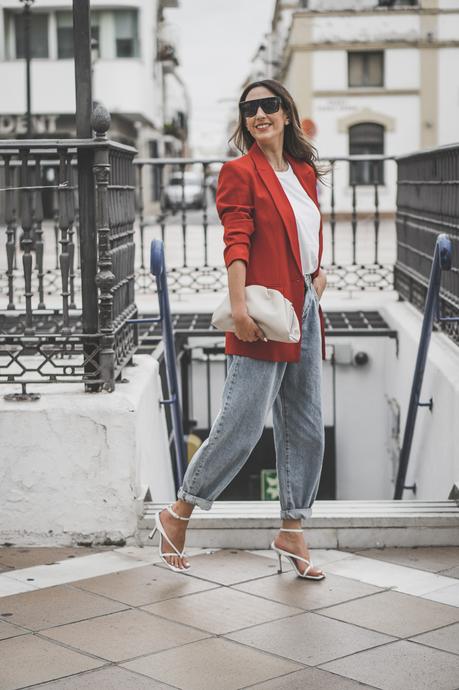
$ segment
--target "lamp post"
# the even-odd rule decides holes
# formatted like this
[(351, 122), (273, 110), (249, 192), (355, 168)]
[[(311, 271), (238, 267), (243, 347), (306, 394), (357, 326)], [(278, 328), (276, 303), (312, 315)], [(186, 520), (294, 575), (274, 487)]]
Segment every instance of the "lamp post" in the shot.
[(19, 0), (23, 5), (24, 38), (24, 55), (26, 63), (26, 114), (27, 134), (27, 138), (30, 139), (32, 135), (31, 116), (31, 90), (30, 67), (31, 60), (30, 45), (30, 27), (31, 7), (35, 0)]

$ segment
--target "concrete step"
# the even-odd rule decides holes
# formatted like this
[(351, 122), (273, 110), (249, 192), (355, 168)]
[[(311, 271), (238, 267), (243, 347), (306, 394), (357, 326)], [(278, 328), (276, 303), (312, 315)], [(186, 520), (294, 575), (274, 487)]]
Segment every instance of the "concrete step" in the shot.
[[(459, 503), (454, 500), (438, 501), (396, 500), (350, 500), (324, 501), (316, 500), (313, 506), (312, 516), (303, 521), (307, 543), (312, 548), (341, 549), (424, 546), (459, 546)], [(268, 548), (280, 525), (280, 506), (278, 501), (215, 501), (210, 512), (195, 508), (187, 530), (186, 544), (191, 547), (261, 549)], [(154, 525), (154, 514), (167, 504), (161, 503), (145, 502), (143, 515), (139, 517), (138, 530), (139, 541), (146, 544), (158, 544), (158, 535), (151, 541), (146, 537)]]

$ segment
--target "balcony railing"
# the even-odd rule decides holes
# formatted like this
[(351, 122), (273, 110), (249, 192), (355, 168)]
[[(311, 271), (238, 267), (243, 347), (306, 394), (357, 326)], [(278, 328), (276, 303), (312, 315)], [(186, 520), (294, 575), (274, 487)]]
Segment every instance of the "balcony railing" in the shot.
[[(178, 294), (219, 292), (226, 288), (226, 270), (223, 263), (223, 244), (221, 227), (215, 208), (215, 194), (218, 169), (226, 159), (171, 159), (136, 159), (138, 199), (138, 230), (137, 241), (139, 249), (136, 268), (136, 288), (139, 293), (149, 293), (156, 288), (146, 263), (149, 245), (152, 239), (159, 237), (165, 243), (170, 292)], [(396, 169), (394, 157), (384, 156), (352, 156), (320, 160), (330, 168), (324, 185), (319, 185), (319, 200), (324, 217), (324, 243), (323, 264), (327, 271), (328, 287), (350, 294), (366, 290), (393, 290), (393, 266), (395, 259), (395, 205)], [(350, 164), (376, 168), (382, 176), (369, 176), (374, 180), (365, 185), (354, 183), (354, 176), (349, 173)], [(186, 174), (192, 174), (201, 179), (200, 187), (187, 184)], [(171, 185), (170, 179), (180, 183)]]
[[(98, 131), (94, 140), (10, 141), (0, 142), (0, 229), (4, 227), (5, 251), (0, 253), (0, 382), (84, 380), (88, 386), (113, 388), (114, 381), (136, 348), (135, 330), (126, 322), (136, 314), (134, 293), (150, 295), (157, 290), (148, 267), (148, 249), (152, 239), (161, 238), (165, 247), (170, 294), (220, 293), (226, 289), (227, 279), (223, 259), (223, 234), (215, 206), (216, 182), (223, 159), (134, 159), (135, 150), (107, 140), (104, 131)], [(399, 159), (397, 238), (395, 224), (397, 168), (394, 158), (379, 156), (337, 157), (320, 161), (330, 166), (325, 185), (319, 184), (319, 200), (323, 214), (324, 250), (322, 262), (327, 272), (328, 288), (350, 296), (365, 291), (395, 290), (422, 309), (436, 233), (447, 232), (453, 241), (453, 266), (457, 266), (458, 204), (458, 148), (450, 147)], [(79, 149), (92, 150), (96, 200), (95, 244), (91, 245), (80, 236), (76, 160)], [(440, 295), (444, 316), (457, 314), (459, 298), (459, 278), (455, 267), (446, 277)], [(355, 184), (356, 164), (363, 163), (361, 172), (378, 171), (378, 175), (367, 175), (367, 185)], [(97, 306), (83, 305), (81, 295), (97, 289)], [(457, 342), (457, 324), (447, 324), (444, 328)], [(87, 329), (84, 309), (96, 310), (88, 321), (98, 326)]]
[[(15, 383), (84, 381), (88, 390), (113, 389), (116, 378), (136, 348), (134, 328), (126, 322), (137, 314), (134, 298), (134, 223), (135, 215), (133, 158), (136, 150), (108, 140), (106, 135), (109, 123), (108, 116), (93, 140), (60, 140), (0, 141), (0, 224), (5, 226), (6, 250), (1, 256), (2, 272), (0, 318), (0, 383)], [(94, 226), (86, 229), (85, 238), (80, 234), (77, 159), (78, 151), (90, 149), (91, 153), (95, 194)], [(81, 302), (81, 284), (98, 294), (93, 306)], [(88, 330), (86, 323), (98, 324), (96, 329)], [(53, 220), (44, 222), (46, 215)]]
[[(444, 317), (455, 317), (459, 311), (459, 145), (440, 148), (398, 158), (397, 222), (397, 255), (394, 271), (394, 280), (395, 288), (403, 297), (423, 312), (426, 299), (433, 254), (438, 236), (442, 233), (448, 234), (452, 248), (452, 270), (443, 273), (440, 292), (440, 311)], [(436, 325), (459, 344), (459, 323), (446, 321)]]

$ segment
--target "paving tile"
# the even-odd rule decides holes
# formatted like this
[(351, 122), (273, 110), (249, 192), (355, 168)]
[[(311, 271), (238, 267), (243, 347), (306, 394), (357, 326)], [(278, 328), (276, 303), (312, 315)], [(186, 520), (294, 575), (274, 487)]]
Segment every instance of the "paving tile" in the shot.
[[(311, 556), (314, 563), (320, 563), (320, 567), (326, 567), (329, 562), (334, 562), (352, 556), (353, 554), (342, 550), (334, 549), (311, 548), (310, 551)], [(266, 550), (247, 550), (247, 553), (252, 553), (252, 554), (270, 558), (276, 561), (277, 566), (277, 554), (271, 549)], [(287, 563), (283, 558), (283, 568), (285, 569)]]
[(31, 634), (0, 641), (0, 658), (7, 659), (8, 663), (0, 663), (0, 689), (5, 690), (13, 690), (34, 684), (43, 682), (103, 666), (104, 662), (65, 648)]
[[(455, 583), (423, 594), (422, 598), (430, 599), (430, 600), (442, 603), (455, 607), (459, 607), (459, 583)], [(455, 580), (450, 580), (453, 582)]]
[(386, 591), (356, 600), (344, 603), (328, 608), (321, 609), (320, 614), (390, 635), (401, 637), (407, 637), (459, 621), (459, 609), (431, 601), (421, 597), (415, 597), (394, 591)]
[(58, 586), (20, 594), (0, 599), (0, 618), (6, 614), (13, 614), (8, 616), (8, 621), (35, 631), (51, 627), (106, 614), (128, 608), (124, 605), (77, 589), (64, 586)]
[(29, 633), (29, 631), (21, 628), (9, 623), (0, 620), (0, 640), (6, 639)]
[[(16, 572), (11, 570), (11, 569), (0, 574), (0, 600), (4, 597), (13, 595), (29, 591), (36, 591), (37, 587), (31, 582), (21, 582), (11, 576)], [(1, 607), (1, 600), (0, 602), (0, 609)]]
[(66, 559), (78, 558), (96, 553), (102, 551), (113, 550), (113, 547), (12, 547), (0, 547), (0, 568), (4, 566), (9, 568), (18, 569), (26, 568), (37, 565), (42, 565), (51, 564)]
[(451, 690), (457, 690), (459, 677), (459, 657), (445, 652), (408, 641), (402, 640), (394, 643), (358, 653), (346, 658), (340, 659), (324, 664), (322, 668), (374, 686), (383, 690)]
[(146, 690), (170, 690), (171, 686), (158, 682), (146, 677), (119, 667), (109, 667), (72, 676), (47, 683), (33, 686), (33, 690)]
[(29, 690), (172, 690), (172, 686), (153, 679), (144, 675), (116, 666), (110, 666), (99, 670), (86, 672), (85, 673), (40, 685), (34, 686)]
[(369, 549), (360, 549), (353, 552), (366, 557), (413, 567), (417, 569), (435, 572), (443, 571), (448, 568), (459, 566), (459, 547), (455, 546), (431, 546), (427, 547), (388, 547), (380, 549), (375, 548)]
[(459, 655), (459, 622), (436, 630), (435, 630), (412, 637), (409, 639), (414, 642), (419, 642), (445, 651), (454, 653)]
[(315, 668), (309, 668), (304, 670), (298, 671), (270, 680), (250, 686), (249, 690), (364, 690), (368, 689), (373, 690), (374, 686), (366, 685), (344, 677)]
[(226, 635), (228, 639), (236, 640), (244, 644), (272, 653), (280, 655), (307, 665), (317, 665), (344, 655), (351, 654), (378, 645), (385, 644), (395, 638), (338, 621), (313, 613), (305, 613), (296, 616), (243, 630)]
[(382, 587), (395, 589), (404, 593), (419, 596), (437, 589), (451, 585), (451, 579), (438, 574), (414, 569), (414, 568), (365, 557), (358, 555), (350, 554), (348, 558), (338, 560), (327, 564), (327, 574), (332, 573)]
[(141, 567), (131, 570), (79, 581), (72, 583), (72, 586), (111, 598), (133, 606), (140, 606), (216, 587), (215, 583), (205, 581), (189, 576), (183, 576), (168, 570), (151, 565)]
[(232, 588), (275, 601), (307, 610), (311, 610), (339, 603), (363, 596), (382, 591), (380, 588), (347, 578), (333, 575), (329, 575), (323, 580), (315, 582), (302, 579), (298, 577), (293, 573), (284, 573), (282, 574), (256, 580), (232, 586)]
[(221, 638), (211, 638), (186, 645), (177, 650), (172, 650), (148, 656), (123, 664), (124, 667), (162, 681), (182, 690), (236, 690), (243, 687), (294, 671), (300, 668), (298, 664), (254, 650)]
[[(145, 563), (161, 563), (161, 559), (160, 559), (157, 546), (150, 546), (147, 545), (143, 546), (126, 546), (115, 549), (115, 552), (124, 555), (130, 556)], [(207, 551), (207, 548), (199, 547), (187, 547), (185, 552), (191, 556), (198, 555)]]
[(441, 571), (441, 574), (448, 577), (459, 579), (459, 566), (454, 566), (456, 567), (451, 568)]
[(114, 551), (110, 551), (103, 553), (98, 553), (79, 558), (63, 560), (50, 565), (39, 565), (21, 569), (9, 571), (7, 575), (5, 574), (0, 575), (0, 579), (7, 577), (21, 583), (33, 583), (34, 589), (69, 583), (86, 578), (142, 567), (144, 563), (139, 559)]
[[(261, 556), (257, 556), (242, 550), (230, 549), (221, 549), (221, 550), (190, 557), (191, 568), (188, 574), (223, 585), (230, 585), (257, 578), (271, 575), (277, 572), (277, 562)], [(163, 564), (157, 567), (168, 568)]]
[(302, 613), (301, 609), (261, 599), (248, 594), (224, 587), (209, 591), (190, 595), (184, 597), (165, 601), (145, 607), (146, 610), (158, 615), (217, 634), (221, 634), (284, 617)]
[(47, 631), (43, 634), (52, 639), (66, 644), (78, 650), (112, 661), (126, 660), (202, 639), (208, 635), (188, 627), (149, 614), (143, 611), (129, 610), (59, 627)]

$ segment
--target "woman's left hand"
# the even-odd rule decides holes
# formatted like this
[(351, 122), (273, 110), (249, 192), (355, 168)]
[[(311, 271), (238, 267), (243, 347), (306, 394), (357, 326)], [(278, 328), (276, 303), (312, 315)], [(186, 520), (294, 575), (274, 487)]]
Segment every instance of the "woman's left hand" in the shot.
[(319, 268), (319, 272), (312, 282), (320, 300), (327, 284), (327, 280), (325, 271), (321, 268)]

